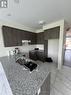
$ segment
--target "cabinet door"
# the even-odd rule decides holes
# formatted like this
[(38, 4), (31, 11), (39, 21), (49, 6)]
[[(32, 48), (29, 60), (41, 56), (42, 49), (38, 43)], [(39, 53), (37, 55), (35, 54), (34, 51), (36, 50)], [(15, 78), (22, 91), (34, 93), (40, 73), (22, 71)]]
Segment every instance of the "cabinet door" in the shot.
[(22, 37), (21, 35), (23, 41), (24, 40), (30, 40), (32, 42), (28, 44), (36, 44), (36, 33), (34, 33), (26, 31), (22, 31), (21, 33)]
[(44, 51), (39, 51), (37, 52), (38, 60), (40, 60), (44, 62), (45, 60)]
[(21, 30), (21, 38), (22, 40), (26, 40), (26, 32)]
[(36, 33), (32, 33), (31, 31), (30, 36), (31, 44), (36, 44), (37, 37), (36, 39)]
[(30, 40), (30, 33), (29, 32), (24, 30), (25, 31), (21, 31), (21, 34), (22, 40)]
[(5, 47), (17, 46), (22, 45), (21, 36), (20, 35), (20, 31), (17, 29), (5, 26), (2, 27), (3, 32), (4, 44)]
[(12, 46), (17, 46), (17, 34), (15, 30), (13, 29), (12, 28), (11, 34), (12, 40), (11, 38)]
[(14, 29), (13, 31), (13, 35), (11, 36), (14, 36), (14, 42), (16, 43), (13, 43), (17, 46), (21, 46), (22, 45), (21, 34), (20, 30), (18, 29)]
[(17, 36), (18, 42), (18, 46), (21, 46), (22, 44), (21, 33), (21, 31), (18, 31)]
[(20, 31), (21, 30), (17, 29), (12, 28), (11, 35), (12, 33), (12, 37), (13, 45), (11, 46), (21, 46), (22, 45), (21, 34), (20, 36)]
[(36, 61), (38, 58), (37, 57), (37, 53), (34, 51), (30, 51), (29, 54), (29, 58)]
[(58, 39), (59, 38), (60, 28), (61, 27), (57, 27), (49, 29), (48, 29), (44, 31), (44, 38), (45, 40), (52, 39)]
[(2, 26), (4, 27), (2, 27), (3, 33), (4, 45), (6, 47), (12, 46), (13, 43), (12, 38), (13, 40), (12, 36), (12, 33), (10, 28)]
[(52, 38), (51, 35), (52, 35), (50, 31), (45, 31), (44, 36), (46, 41), (47, 40)]
[(40, 32), (42, 33), (37, 33), (37, 44), (44, 44), (44, 32)]

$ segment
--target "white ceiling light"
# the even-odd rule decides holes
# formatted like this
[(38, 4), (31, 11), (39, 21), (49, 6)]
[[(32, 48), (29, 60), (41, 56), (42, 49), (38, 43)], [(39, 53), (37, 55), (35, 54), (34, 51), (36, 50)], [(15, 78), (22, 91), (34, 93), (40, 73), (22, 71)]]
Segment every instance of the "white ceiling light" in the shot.
[(43, 26), (46, 24), (45, 21), (41, 20), (40, 22), (39, 20), (39, 24), (43, 30)]
[(42, 25), (42, 27), (45, 23), (45, 21), (41, 20), (40, 22), (39, 20), (39, 25)]

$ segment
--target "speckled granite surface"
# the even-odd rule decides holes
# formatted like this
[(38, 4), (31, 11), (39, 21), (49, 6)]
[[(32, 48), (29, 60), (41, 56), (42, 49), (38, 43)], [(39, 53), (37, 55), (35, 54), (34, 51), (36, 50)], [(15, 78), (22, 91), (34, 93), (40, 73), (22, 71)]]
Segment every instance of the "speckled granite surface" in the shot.
[(15, 60), (13, 56), (12, 57), (8, 58), (10, 57), (4, 57), (0, 58), (0, 62), (1, 61), (3, 66), (8, 80), (13, 93), (13, 95), (36, 95), (36, 93), (38, 90), (42, 85), (44, 81), (48, 75), (49, 73), (47, 68), (47, 64), (39, 64), (37, 61), (38, 67), (37, 68), (38, 70), (31, 71), (33, 72), (31, 74), (28, 70), (24, 70), (24, 67), (20, 65), (17, 63), (15, 63)]

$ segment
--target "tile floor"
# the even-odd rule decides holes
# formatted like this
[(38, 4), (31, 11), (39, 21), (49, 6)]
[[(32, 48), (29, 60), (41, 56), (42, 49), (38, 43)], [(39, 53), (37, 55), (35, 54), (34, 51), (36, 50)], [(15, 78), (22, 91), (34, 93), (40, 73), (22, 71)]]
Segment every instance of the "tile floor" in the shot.
[(71, 95), (71, 68), (69, 67), (63, 66), (61, 70), (60, 71), (56, 68), (55, 64), (48, 64), (48, 68), (51, 73), (51, 94), (49, 95)]

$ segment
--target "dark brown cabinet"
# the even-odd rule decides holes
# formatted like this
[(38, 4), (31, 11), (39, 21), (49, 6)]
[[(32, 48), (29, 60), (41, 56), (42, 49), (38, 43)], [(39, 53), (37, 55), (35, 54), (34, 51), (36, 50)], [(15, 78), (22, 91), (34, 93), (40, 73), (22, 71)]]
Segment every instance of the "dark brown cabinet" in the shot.
[(40, 32), (42, 33), (37, 33), (37, 44), (44, 44), (44, 32)]
[[(12, 36), (11, 29), (7, 27), (8, 28), (2, 27), (3, 32), (4, 44), (7, 48), (7, 46), (12, 46), (13, 44), (12, 38), (13, 40)], [(4, 31), (5, 31), (5, 32), (4, 33)], [(8, 33), (8, 31), (9, 31), (9, 32)]]
[(52, 39), (58, 39), (59, 37), (60, 27), (56, 27), (54, 28), (48, 29), (44, 31), (44, 38), (45, 40)]
[(59, 35), (60, 27), (56, 27), (51, 29), (48, 29), (43, 32), (38, 33), (34, 33), (29, 31), (18, 29), (6, 26), (2, 26), (3, 35), (4, 41), (4, 46), (6, 47), (17, 46), (21, 46), (22, 44), (22, 40), (29, 40), (32, 42), (28, 44), (45, 44), (45, 40), (46, 41), (49, 39), (54, 39), (59, 38)]
[(41, 50), (37, 52), (38, 60), (43, 61), (44, 63), (45, 59), (44, 51), (41, 51)]
[(40, 50), (33, 50), (29, 52), (29, 58), (36, 61), (37, 60), (43, 61), (44, 63), (45, 59), (44, 51)]
[(22, 41), (23, 40), (30, 40), (30, 33), (29, 32), (24, 30), (24, 31), (21, 32)]
[(5, 26), (2, 27), (3, 33), (4, 45), (5, 47), (16, 46), (21, 46), (22, 45), (20, 33), (18, 30), (18, 29), (13, 28)]
[(30, 36), (31, 44), (36, 44), (37, 39), (36, 38), (36, 33), (31, 33), (30, 31)]
[(3, 35), (4, 43), (5, 48), (6, 47), (17, 46), (21, 46), (22, 44), (22, 40), (30, 40), (32, 42), (29, 44), (36, 44), (36, 33), (31, 32), (27, 31), (14, 28), (6, 26), (2, 26)]
[(38, 51), (31, 50), (33, 51), (29, 51), (29, 58), (36, 61), (38, 59), (37, 52)]
[(30, 40), (32, 42), (28, 44), (36, 44), (36, 33), (31, 32), (27, 31), (25, 31), (21, 33), (22, 40)]

